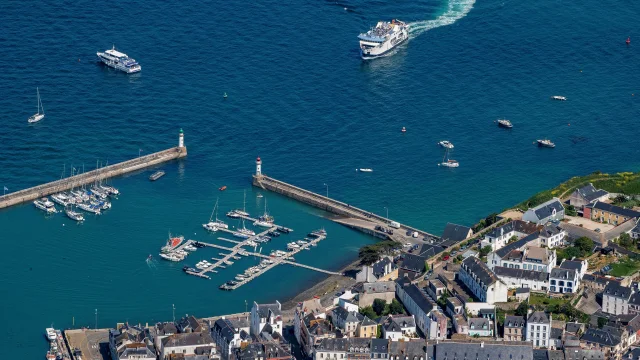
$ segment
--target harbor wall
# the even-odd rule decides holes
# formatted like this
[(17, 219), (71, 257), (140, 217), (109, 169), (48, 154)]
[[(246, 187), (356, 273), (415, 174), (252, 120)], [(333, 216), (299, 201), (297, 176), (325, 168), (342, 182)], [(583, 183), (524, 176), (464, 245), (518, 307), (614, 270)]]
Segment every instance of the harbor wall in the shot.
[(46, 196), (71, 189), (71, 188), (122, 175), (176, 159), (182, 158), (187, 155), (186, 147), (176, 147), (108, 166), (70, 177), (48, 183), (0, 196), (0, 209), (25, 202), (34, 200)]
[[(264, 175), (253, 175), (253, 185), (288, 197), (334, 214), (376, 222), (387, 224), (393, 220), (391, 220), (376, 214), (330, 198), (298, 187)], [(438, 237), (434, 235), (407, 225), (401, 224), (399, 231), (409, 231), (416, 232), (423, 237), (430, 237), (437, 239)]]

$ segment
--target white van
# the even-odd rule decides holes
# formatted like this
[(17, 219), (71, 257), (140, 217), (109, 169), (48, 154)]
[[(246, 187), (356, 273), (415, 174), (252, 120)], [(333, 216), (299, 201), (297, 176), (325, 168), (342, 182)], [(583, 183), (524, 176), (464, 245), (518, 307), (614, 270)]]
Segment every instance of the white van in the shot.
[(400, 224), (397, 222), (393, 221), (389, 223), (389, 226), (393, 228), (399, 229), (400, 228)]

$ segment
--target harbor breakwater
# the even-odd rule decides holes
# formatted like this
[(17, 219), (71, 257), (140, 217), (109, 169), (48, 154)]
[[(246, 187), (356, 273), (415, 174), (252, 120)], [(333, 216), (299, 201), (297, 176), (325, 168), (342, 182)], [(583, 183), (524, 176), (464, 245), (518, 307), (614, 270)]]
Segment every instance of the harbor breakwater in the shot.
[(155, 165), (176, 159), (182, 158), (187, 155), (187, 149), (184, 147), (175, 147), (165, 150), (101, 168), (84, 173), (15, 192), (0, 196), (0, 209), (37, 199), (46, 196), (71, 189), (71, 188), (88, 184), (114, 177), (119, 176)]
[[(376, 214), (330, 198), (295, 186), (273, 178), (261, 174), (259, 175), (253, 175), (253, 185), (288, 197), (328, 212), (349, 218), (363, 220), (371, 224), (371, 229), (367, 226), (363, 226), (356, 224), (348, 224), (341, 221), (337, 221), (346, 225), (379, 237), (378, 231), (374, 230), (375, 225), (387, 226), (394, 221)], [(406, 231), (417, 232), (421, 238), (430, 238), (436, 240), (438, 237), (425, 231), (414, 228), (400, 223), (400, 228), (396, 231), (403, 235)], [(388, 238), (399, 241), (398, 235)], [(362, 220), (358, 222), (362, 225)]]

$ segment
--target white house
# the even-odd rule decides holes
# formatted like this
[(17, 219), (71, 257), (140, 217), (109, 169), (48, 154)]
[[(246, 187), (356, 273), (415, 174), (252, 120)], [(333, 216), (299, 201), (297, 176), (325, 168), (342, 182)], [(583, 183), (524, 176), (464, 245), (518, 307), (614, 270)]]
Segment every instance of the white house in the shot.
[(458, 277), (480, 301), (490, 304), (497, 302), (506, 302), (508, 297), (507, 295), (508, 289), (507, 285), (502, 281), (483, 263), (478, 258), (470, 257), (462, 261)]
[(555, 250), (551, 249), (534, 246), (525, 246), (523, 250), (512, 250), (503, 256), (499, 256), (504, 252), (498, 251), (493, 253), (487, 257), (487, 264), (490, 269), (496, 266), (500, 266), (509, 268), (539, 271), (549, 273), (553, 267), (555, 267), (557, 258)]
[(429, 315), (433, 308), (437, 307), (437, 305), (430, 297), (427, 293), (416, 285), (399, 278), (396, 287), (396, 294), (407, 310), (409, 314), (413, 315), (415, 320), (416, 326), (422, 333), (427, 334), (430, 321)]
[(618, 283), (611, 281), (605, 288), (603, 292), (602, 311), (606, 313), (617, 315), (625, 314), (629, 314), (629, 300), (634, 292), (631, 288), (622, 286)]
[(493, 269), (494, 266), (502, 266), (502, 259), (507, 257), (512, 251), (524, 251), (525, 248), (529, 246), (539, 246), (539, 233), (540, 232), (536, 231), (516, 241), (511, 242), (505, 245), (498, 249), (491, 252), (487, 255), (487, 264), (490, 269)]
[(564, 218), (564, 214), (565, 210), (560, 200), (554, 197), (554, 198), (537, 206), (529, 209), (523, 214), (522, 219), (524, 221), (528, 221), (539, 225), (543, 225), (552, 220), (561, 220)]
[(374, 282), (383, 279), (394, 280), (393, 272), (398, 268), (389, 257), (383, 257), (383, 258), (371, 265), (364, 265), (361, 270), (361, 271), (356, 274), (356, 282)]
[(251, 312), (251, 334), (258, 337), (259, 335), (267, 324), (269, 324), (274, 333), (275, 332), (282, 335), (283, 323), (281, 309), (281, 305), (278, 300), (276, 303), (270, 304), (258, 304), (254, 302)]
[(109, 330), (109, 346), (112, 357), (113, 360), (127, 360), (131, 359), (144, 360), (156, 360), (155, 348), (148, 330), (141, 328), (127, 325), (117, 330), (113, 329)]
[(551, 271), (549, 278), (549, 289), (551, 292), (564, 293), (574, 293), (578, 291), (580, 280), (579, 273), (574, 269), (570, 269), (556, 268)]
[(604, 190), (600, 189), (596, 190), (592, 183), (589, 184), (581, 188), (575, 190), (571, 195), (569, 199), (569, 203), (577, 209), (582, 209), (585, 205), (599, 201), (603, 201), (609, 198), (609, 194)]
[(398, 315), (394, 316), (389, 316), (381, 322), (382, 332), (383, 338), (393, 341), (404, 340), (409, 340), (413, 338), (418, 338), (417, 333), (415, 319), (413, 315), (409, 316)]
[(582, 279), (586, 273), (588, 268), (588, 263), (586, 260), (580, 259), (576, 259), (570, 260), (564, 259), (560, 265), (559, 267), (563, 269), (572, 269), (577, 271), (578, 273), (579, 278)]
[(565, 239), (567, 235), (566, 231), (558, 226), (552, 223), (546, 223), (540, 231), (539, 237), (540, 239), (540, 244), (545, 246), (549, 248), (553, 248), (565, 245)]
[(493, 336), (493, 328), (492, 323), (489, 319), (485, 318), (468, 318), (468, 335), (471, 336), (488, 337)]
[(481, 247), (491, 246), (493, 251), (500, 249), (505, 246), (510, 239), (515, 236), (520, 239), (537, 231), (537, 225), (518, 220), (515, 220), (496, 228), (486, 233), (481, 243)]
[(343, 299), (339, 299), (339, 304), (338, 302), (339, 307), (340, 307), (348, 311), (357, 311), (359, 310), (359, 306), (349, 300), (342, 298)]
[(222, 318), (215, 321), (211, 330), (211, 334), (214, 341), (217, 345), (222, 359), (225, 360), (230, 359), (233, 351), (241, 346), (242, 342), (248, 342), (250, 339), (249, 333), (250, 329), (249, 319), (245, 318)]
[(549, 273), (539, 271), (518, 269), (512, 268), (500, 267), (496, 266), (493, 270), (497, 277), (506, 284), (509, 289), (525, 288), (534, 289), (532, 290), (547, 292), (549, 288)]
[(529, 314), (527, 319), (526, 336), (526, 341), (532, 342), (533, 347), (547, 348), (550, 346), (549, 341), (551, 334), (551, 320), (544, 311), (537, 311)]
[(438, 309), (433, 309), (429, 315), (429, 319), (428, 330), (425, 335), (428, 340), (442, 340), (447, 338), (448, 317)]

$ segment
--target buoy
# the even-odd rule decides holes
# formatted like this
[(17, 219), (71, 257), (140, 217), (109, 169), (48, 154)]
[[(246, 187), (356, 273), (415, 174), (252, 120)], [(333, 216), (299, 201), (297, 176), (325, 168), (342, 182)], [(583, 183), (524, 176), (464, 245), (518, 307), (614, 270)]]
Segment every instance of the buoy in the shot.
[(626, 41), (626, 44), (629, 45), (630, 43), (630, 37), (628, 37)]
[(567, 125), (570, 126), (570, 123)]

